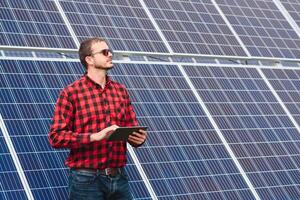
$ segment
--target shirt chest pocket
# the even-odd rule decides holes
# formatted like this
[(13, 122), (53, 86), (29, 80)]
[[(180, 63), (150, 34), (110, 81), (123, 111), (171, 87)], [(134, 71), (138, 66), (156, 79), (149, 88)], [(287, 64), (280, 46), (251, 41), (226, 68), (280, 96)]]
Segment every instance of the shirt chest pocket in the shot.
[(114, 98), (111, 102), (109, 106), (110, 108), (110, 116), (112, 121), (121, 122), (123, 122), (125, 120), (126, 108), (126, 103), (125, 99), (119, 98)]

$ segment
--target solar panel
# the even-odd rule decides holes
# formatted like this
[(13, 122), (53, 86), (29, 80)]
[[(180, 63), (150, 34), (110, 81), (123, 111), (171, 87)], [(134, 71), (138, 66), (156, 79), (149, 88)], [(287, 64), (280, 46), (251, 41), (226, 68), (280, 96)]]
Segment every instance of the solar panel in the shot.
[(300, 16), (299, 12), (300, 8), (300, 1), (298, 0), (282, 0), (280, 1), (285, 8), (289, 13), (298, 25), (299, 28), (300, 26)]
[(209, 1), (186, 1), (163, 0), (159, 1), (145, 1), (151, 13), (167, 40), (174, 52), (179, 53), (207, 54), (220, 55), (242, 56), (246, 56), (246, 54), (231, 31), (230, 30), (213, 4)]
[(162, 40), (156, 31), (153, 25), (139, 2), (140, 1), (92, 1), (70, 1), (66, 0), (64, 1), (60, 1), (65, 13), (69, 20), (71, 25), (80, 41), (95, 36), (99, 36), (107, 39), (111, 47), (115, 50), (131, 51), (154, 52), (168, 52)]
[(299, 70), (289, 69), (263, 69), (263, 71), (266, 76), (274, 89), (284, 103), (287, 108), (291, 114), (298, 124), (299, 126), (300, 124), (300, 93), (299, 95), (300, 87), (300, 72)]
[[(58, 92), (63, 85), (67, 84), (71, 81), (68, 77), (57, 79), (58, 76), (64, 76), (64, 72), (69, 72), (73, 70), (71, 65), (63, 65), (59, 63), (26, 61), (15, 61), (1, 60), (1, 93), (5, 94), (1, 100), (0, 111), (16, 152), (33, 195), (34, 199), (65, 199), (67, 192), (67, 174), (63, 162), (67, 152), (65, 151), (53, 151), (47, 140), (47, 132), (49, 131), (50, 119), (54, 108), (53, 104), (57, 98)], [(9, 170), (11, 174), (15, 174), (14, 165), (10, 165)], [(4, 187), (14, 187), (13, 183), (12, 186), (4, 185)], [(25, 198), (14, 198), (17, 199), (27, 199)], [(4, 173), (5, 178), (8, 178)], [(7, 189), (12, 190), (12, 188)]]
[(10, 0), (0, 1), (0, 45), (15, 46), (41, 47), (58, 48), (77, 48), (62, 18), (55, 5), (54, 1), (38, 1), (30, 0), (26, 1)]
[(270, 199), (298, 199), (300, 196), (299, 181), (299, 170), (300, 162), (299, 157), (300, 137), (298, 131), (255, 68), (213, 67), (195, 67), (187, 66), (185, 69), (190, 78), (218, 126), (245, 172), (248, 177), (261, 198), (265, 200)]
[(225, 0), (216, 0), (222, 11), (231, 24), (235, 31), (239, 36), (252, 56), (286, 58), (300, 58), (300, 38), (276, 6), (272, 0), (243, 0), (239, 1)]
[[(1, 92), (0, 111), (18, 157), (33, 195), (34, 199), (67, 199), (67, 169), (63, 163), (67, 155), (67, 150), (55, 150), (51, 148), (48, 142), (47, 136), (54, 107), (60, 89), (73, 81), (83, 73), (83, 67), (78, 63), (38, 61), (23, 61), (1, 60), (1, 72), (0, 76), (1, 84)], [(26, 199), (23, 187), (19, 182), (19, 177), (7, 149), (2, 135), (0, 135), (1, 148), (0, 154), (4, 165), (1, 165), (0, 181), (1, 185), (1, 194), (7, 197), (3, 199)], [(135, 196), (141, 199), (146, 199), (150, 196), (140, 177), (136, 171), (136, 167), (132, 164), (130, 160), (127, 168), (132, 178), (131, 189), (135, 192)]]
[(129, 90), (140, 124), (149, 126), (149, 137), (146, 143), (141, 147), (135, 151), (144, 170), (156, 194), (159, 199), (255, 199), (226, 150), (211, 124), (177, 66), (171, 65), (120, 64), (113, 71), (114, 79), (125, 84)]
[(4, 137), (2, 133), (2, 127), (0, 130), (0, 158), (1, 162), (0, 169), (0, 199), (26, 199), (26, 195), (24, 190), (19, 176), (18, 175), (14, 166), (14, 163), (7, 146)]

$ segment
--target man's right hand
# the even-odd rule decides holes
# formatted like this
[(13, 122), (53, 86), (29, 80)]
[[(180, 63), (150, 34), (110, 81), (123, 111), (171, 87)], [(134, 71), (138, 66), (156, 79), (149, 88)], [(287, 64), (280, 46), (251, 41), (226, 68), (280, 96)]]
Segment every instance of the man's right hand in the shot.
[(91, 134), (90, 139), (91, 142), (98, 141), (102, 140), (102, 139), (106, 138), (118, 128), (120, 126), (115, 125), (111, 125), (113, 126), (110, 126), (104, 129), (99, 132)]

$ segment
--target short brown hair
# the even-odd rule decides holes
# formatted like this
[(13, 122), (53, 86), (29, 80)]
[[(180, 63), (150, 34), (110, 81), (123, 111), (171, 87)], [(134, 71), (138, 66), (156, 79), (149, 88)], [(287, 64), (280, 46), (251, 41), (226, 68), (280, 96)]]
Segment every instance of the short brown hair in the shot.
[(92, 53), (92, 52), (91, 48), (92, 44), (99, 42), (107, 42), (103, 39), (98, 37), (93, 37), (95, 38), (90, 38), (85, 40), (81, 42), (79, 49), (79, 55), (80, 61), (85, 68), (87, 69), (87, 64), (85, 60), (86, 56), (90, 56)]

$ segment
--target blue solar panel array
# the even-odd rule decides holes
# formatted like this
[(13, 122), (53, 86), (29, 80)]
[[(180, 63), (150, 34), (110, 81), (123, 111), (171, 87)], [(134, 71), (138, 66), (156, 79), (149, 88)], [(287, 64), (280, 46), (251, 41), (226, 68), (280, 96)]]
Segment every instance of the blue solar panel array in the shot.
[[(178, 0), (144, 1), (145, 5), (138, 0), (128, 1), (79, 1), (63, 0), (55, 1), (45, 0), (36, 2), (32, 0), (26, 1), (6, 0), (0, 2), (0, 45), (77, 49), (77, 43), (87, 38), (97, 36), (106, 38), (114, 50), (169, 53), (170, 50), (176, 53), (189, 54), (221, 55), (234, 56), (247, 56), (247, 52), (242, 48), (243, 44), (252, 57), (300, 58), (300, 37), (292, 27), (279, 9), (272, 0), (233, 1), (229, 0), (216, 0), (216, 5), (211, 1), (182, 1)], [(297, 10), (299, 2), (286, 1), (281, 2), (299, 26), (299, 17)], [(226, 22), (222, 15), (223, 13), (237, 35), (235, 35)], [(220, 8), (222, 12), (221, 14), (216, 6)], [(153, 20), (149, 19), (152, 15)], [(166, 48), (169, 44), (170, 49)]]
[[(125, 84), (128, 88), (140, 123), (149, 126), (150, 137), (146, 144), (135, 152), (158, 198), (163, 199), (255, 199), (227, 151), (177, 66), (173, 65), (161, 66), (163, 65), (118, 64), (112, 72), (113, 78)], [(289, 119), (255, 68), (205, 67), (186, 66), (185, 69), (196, 89), (244, 170), (262, 199), (292, 199), (300, 197), (299, 186), (299, 133)], [(63, 164), (67, 151), (50, 149), (47, 140), (47, 134), (56, 97), (61, 87), (70, 83), (82, 74), (82, 67), (79, 63), (34, 61), (13, 61), (1, 60), (1, 94), (0, 111), (27, 180), (35, 199), (61, 199), (67, 196), (67, 170)], [(26, 199), (24, 189), (14, 163), (5, 142), (3, 134), (1, 134), (1, 188), (0, 192), (4, 199)], [(280, 73), (278, 69), (273, 73), (268, 69), (263, 70), (274, 86), (280, 80), (290, 96), (300, 95), (296, 87), (292, 90), (288, 88), (292, 78), (295, 86), (299, 83), (297, 70)], [(127, 170), (131, 178), (130, 183), (135, 199), (150, 199), (150, 195), (130, 157)], [(277, 77), (273, 74), (290, 74), (283, 77)], [(298, 102), (293, 98), (294, 105)], [(287, 96), (285, 92), (282, 96)]]
[[(18, 46), (32, 48), (37, 47), (71, 49), (77, 49), (79, 42), (89, 37), (98, 36), (106, 38), (112, 49), (130, 52), (174, 53), (204, 55), (272, 57), (300, 60), (299, 16), (300, 0), (250, 0), (235, 1), (231, 0), (162, 0), (158, 1), (138, 0), (111, 1), (105, 0), (47, 0), (35, 1), (1, 0), (0, 5), (0, 114), (5, 124), (0, 124), (0, 200), (26, 200), (32, 193), (33, 199), (51, 200), (67, 199), (68, 170), (63, 164), (69, 150), (55, 150), (49, 146), (47, 136), (56, 99), (60, 90), (83, 74), (83, 68), (78, 61), (51, 61), (31, 60), (32, 51), (16, 52), (13, 47)], [(110, 73), (114, 79), (126, 85), (129, 91), (140, 124), (149, 126), (149, 138), (143, 146), (134, 150), (138, 160), (134, 160), (128, 152), (127, 170), (134, 199), (147, 200), (154, 196), (158, 199), (220, 199), (229, 200), (238, 199), (289, 200), (300, 199), (300, 91), (300, 68), (296, 67), (273, 67), (230, 65), (196, 65), (193, 58), (172, 60), (190, 64), (185, 66), (168, 63), (164, 65), (151, 63), (157, 59), (149, 58), (149, 63), (145, 64), (143, 57), (138, 57), (138, 64), (133, 64), (129, 61), (119, 61)], [(38, 57), (61, 58), (59, 54), (36, 51), (34, 55)], [(134, 164), (138, 161), (146, 177), (142, 176), (140, 169)], [(286, 9), (292, 18), (287, 18), (281, 9)], [(293, 28), (288, 20), (293, 20), (299, 29)], [(4, 57), (20, 57), (19, 61)], [(11, 46), (11, 51), (3, 50)], [(149, 180), (149, 185), (143, 179)]]

